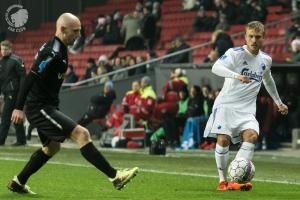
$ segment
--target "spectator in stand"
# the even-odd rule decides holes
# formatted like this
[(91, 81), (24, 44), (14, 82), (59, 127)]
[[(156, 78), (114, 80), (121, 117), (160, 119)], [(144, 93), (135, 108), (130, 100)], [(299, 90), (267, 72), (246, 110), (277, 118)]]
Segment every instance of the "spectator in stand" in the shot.
[(300, 0), (291, 0), (291, 4), (292, 10), (293, 12), (298, 13), (300, 8)]
[(221, 30), (225, 31), (229, 30), (229, 26), (230, 26), (227, 20), (225, 15), (221, 13), (219, 16), (219, 18), (218, 22), (215, 27), (215, 30)]
[(128, 91), (123, 98), (122, 103), (122, 107), (120, 111), (119, 112), (115, 112), (108, 120), (106, 123), (106, 127), (109, 128), (113, 128), (111, 127), (118, 128), (123, 124), (122, 128), (127, 126), (128, 122), (123, 123), (123, 118), (125, 114), (130, 114), (134, 116), (137, 112), (137, 103), (141, 95), (140, 90), (140, 85), (139, 81), (133, 81), (132, 84), (132, 90)]
[(170, 102), (174, 101), (176, 102), (180, 99), (179, 94), (179, 90), (180, 92), (182, 88), (187, 88), (188, 86), (189, 81), (186, 75), (186, 71), (179, 68), (175, 68), (177, 69), (172, 69), (170, 75), (170, 80), (164, 85), (163, 90), (163, 95), (162, 97), (164, 101)]
[(109, 81), (104, 84), (103, 93), (92, 96), (90, 100), (90, 104), (86, 113), (78, 120), (78, 124), (83, 126), (85, 127), (91, 122), (95, 119), (104, 118), (110, 109), (111, 106), (113, 102), (116, 98), (116, 96), (115, 92), (113, 88), (113, 82)]
[[(95, 79), (95, 83), (104, 83), (110, 80), (110, 78), (106, 75), (105, 75), (107, 72), (106, 68), (103, 66), (98, 66), (96, 73), (92, 73), (92, 78), (96, 78), (97, 78), (98, 79)], [(98, 76), (102, 76), (100, 77)], [(100, 78), (98, 78), (96, 77), (98, 77)]]
[(178, 103), (178, 110), (177, 114), (175, 118), (175, 123), (174, 133), (175, 141), (177, 141), (178, 146), (180, 143), (180, 135), (182, 135), (182, 131), (186, 122), (188, 116), (187, 114), (189, 102), (190, 99), (189, 94), (188, 87), (186, 86), (187, 87), (182, 87), (180, 91), (179, 92), (180, 99)]
[(152, 134), (150, 139), (152, 142), (156, 141), (164, 136), (171, 148), (175, 148), (179, 146), (180, 142), (180, 137), (181, 133), (180, 133), (179, 129), (183, 128), (187, 118), (187, 111), (189, 99), (189, 94), (187, 86), (180, 88), (179, 94), (180, 98), (180, 99), (177, 104), (177, 112), (175, 116), (174, 117), (171, 113), (164, 117), (161, 123), (161, 127), (160, 127)]
[[(157, 123), (159, 123), (159, 127), (152, 135), (152, 141), (156, 140), (165, 134), (167, 142), (171, 147), (175, 147), (179, 145), (179, 135), (175, 121), (176, 121), (176, 115), (178, 114), (178, 110), (181, 105), (177, 103), (183, 98), (185, 99), (188, 93), (188, 80), (185, 75), (185, 71), (179, 68), (171, 70), (170, 77), (171, 80), (168, 81), (163, 88), (163, 95), (162, 99), (158, 101), (153, 111), (152, 118), (156, 120)], [(180, 97), (180, 92), (185, 92), (186, 90), (186, 94)]]
[(220, 58), (229, 48), (234, 47), (233, 42), (230, 36), (222, 30), (215, 30), (217, 31), (213, 32), (212, 36), (213, 50), (217, 52)]
[(266, 20), (266, 16), (267, 18), (268, 11), (266, 7), (266, 6), (262, 0), (248, 0), (250, 6), (249, 9), (251, 10), (250, 19), (247, 23), (251, 21), (260, 21), (264, 23)]
[(125, 44), (127, 50), (139, 50), (144, 49), (144, 39), (142, 38), (141, 31), (142, 26), (143, 16), (142, 12), (143, 6), (140, 2), (137, 2), (135, 9), (135, 11), (124, 16), (121, 31), (121, 35), (124, 39), (124, 46)]
[(109, 64), (108, 59), (106, 55), (101, 55), (98, 60), (98, 64), (96, 72), (92, 72), (92, 78), (95, 78), (101, 76), (101, 78), (95, 80), (95, 83), (104, 83), (110, 80), (113, 77), (106, 76), (102, 76), (109, 72), (113, 71), (113, 67)]
[(222, 30), (216, 30), (216, 31), (212, 33), (212, 37), (211, 39), (212, 45), (212, 49), (209, 54), (204, 60), (203, 62), (206, 63), (213, 63), (226, 52), (229, 48), (233, 47), (233, 41), (232, 41), (230, 36)]
[(192, 11), (197, 9), (197, 3), (196, 5), (197, 1), (195, 0), (183, 0), (182, 3), (182, 10), (185, 11)]
[[(148, 51), (146, 54), (146, 59), (145, 57), (146, 61), (148, 61), (154, 59), (158, 58), (157, 57), (157, 53), (156, 55), (155, 51)], [(148, 72), (153, 71), (154, 71), (154, 67), (157, 66), (158, 63), (159, 65), (160, 61), (156, 61), (151, 63), (146, 64), (146, 68)]]
[(300, 31), (300, 17), (297, 16), (297, 14), (292, 14), (291, 17), (292, 17), (291, 20), (293, 24), (288, 28), (287, 33), (287, 37), (293, 39), (294, 39), (297, 32)]
[(197, 148), (201, 141), (200, 140), (200, 123), (203, 113), (204, 113), (203, 108), (203, 95), (200, 87), (196, 85), (193, 85), (190, 89), (190, 99), (188, 103), (187, 114), (187, 120), (184, 127), (182, 143), (181, 144), (181, 148), (186, 150), (188, 149), (192, 149)]
[[(128, 56), (126, 56), (128, 65), (126, 66), (130, 67), (134, 65), (136, 65), (136, 58), (134, 56), (130, 55)], [(136, 74), (136, 68), (132, 68), (134, 69), (129, 69), (128, 72), (128, 76), (132, 76)]]
[(78, 76), (74, 73), (73, 66), (74, 65), (69, 64), (65, 75), (65, 78), (64, 82), (67, 83), (76, 83), (78, 80)]
[(246, 0), (245, 2), (241, 2), (241, 3), (238, 10), (239, 12), (239, 16), (236, 21), (239, 24), (243, 24), (247, 23), (251, 21), (258, 21), (265, 22), (268, 12), (265, 5), (263, 1), (259, 0)]
[[(143, 66), (138, 66), (140, 67), (136, 68), (136, 74), (143, 74), (147, 72), (147, 70), (146, 65), (141, 65)], [(143, 56), (139, 55), (137, 57), (136, 55), (135, 61), (136, 59), (136, 64), (137, 64), (145, 62), (145, 58)]]
[(119, 24), (118, 23), (118, 15), (116, 15), (117, 11), (111, 16), (112, 15), (106, 15), (106, 19), (105, 32), (103, 36), (102, 43), (106, 45), (111, 44), (120, 44), (122, 43), (121, 39), (120, 30), (121, 29)]
[(98, 60), (98, 67), (104, 67), (107, 73), (111, 72), (112, 70), (113, 72), (113, 68), (109, 63), (108, 57), (105, 55), (101, 55)]
[[(187, 63), (191, 62), (191, 51), (183, 53), (164, 59), (163, 62), (164, 63)], [(184, 40), (179, 36), (177, 36), (173, 41), (172, 39), (171, 45), (172, 43), (171, 50), (170, 48), (167, 52), (167, 54), (169, 54), (180, 51), (185, 49), (190, 48), (190, 46), (184, 42)]]
[(204, 7), (202, 7), (198, 10), (197, 15), (193, 23), (193, 31), (196, 32), (207, 32), (215, 30), (215, 27), (217, 23), (217, 19), (215, 17), (209, 16), (206, 15), (206, 10), (205, 12)]
[[(123, 69), (125, 65), (123, 64), (124, 60), (123, 58), (117, 57), (113, 59), (113, 67), (114, 71), (118, 70)], [(114, 74), (112, 78), (112, 80), (121, 80), (126, 78), (127, 76), (127, 72), (121, 72)]]
[(141, 91), (141, 96), (137, 103), (137, 109), (136, 118), (138, 123), (141, 123), (140, 120), (145, 121), (147, 121), (146, 122), (150, 120), (157, 98), (156, 94), (151, 85), (151, 81), (150, 77), (146, 76), (144, 76), (141, 80), (141, 88), (140, 93)]
[(84, 79), (88, 79), (92, 77), (92, 73), (96, 73), (97, 69), (97, 67), (94, 59), (92, 58), (88, 58), (86, 65), (86, 69)]
[(210, 0), (199, 0), (196, 2), (198, 6), (198, 8), (203, 8), (205, 10), (215, 10), (215, 6), (214, 1)]
[(156, 21), (160, 20), (161, 16), (161, 5), (160, 7), (161, 3), (157, 2), (154, 2), (152, 8), (152, 13), (155, 18), (156, 18)]
[(298, 31), (295, 36), (295, 37), (292, 42), (291, 45), (291, 49), (292, 53), (290, 58), (287, 59), (288, 62), (293, 62), (291, 63), (300, 62), (300, 31)]
[[(209, 85), (203, 85), (201, 88), (203, 96), (203, 115), (201, 116), (200, 125), (200, 136), (202, 136), (201, 132), (202, 133), (203, 133), (205, 129), (205, 126), (207, 122), (209, 115), (211, 114), (214, 101), (214, 96), (212, 95), (212, 91)], [(213, 149), (215, 146), (215, 141), (211, 141), (210, 139), (201, 137), (200, 140), (202, 143), (198, 146), (202, 149)]]
[(103, 15), (98, 15), (98, 16), (95, 22), (93, 22), (93, 31), (91, 35), (87, 38), (86, 37), (85, 44), (86, 45), (90, 44), (93, 40), (94, 38), (101, 37), (103, 36), (105, 32), (106, 20), (105, 16)]
[(250, 7), (252, 6), (249, 5), (250, 1), (249, 0), (245, 0), (245, 1), (240, 2), (239, 9), (237, 10), (239, 17), (236, 19), (236, 23), (239, 24), (244, 24), (250, 22), (250, 18), (251, 14), (252, 11)]
[(234, 24), (237, 17), (237, 10), (238, 10), (236, 5), (235, 4), (232, 0), (215, 0), (215, 4), (219, 15), (224, 14), (226, 17), (228, 23), (230, 24)]
[(157, 29), (156, 28), (156, 19), (154, 15), (152, 13), (152, 7), (146, 6), (143, 9), (144, 18), (143, 19), (141, 31), (145, 41), (145, 46), (148, 50), (152, 50), (155, 44), (156, 34)]
[(156, 21), (156, 28), (155, 37), (155, 41), (159, 41), (160, 40), (160, 36), (162, 28), (160, 20), (161, 16), (161, 3), (157, 2), (154, 2), (153, 4), (152, 15), (155, 17)]

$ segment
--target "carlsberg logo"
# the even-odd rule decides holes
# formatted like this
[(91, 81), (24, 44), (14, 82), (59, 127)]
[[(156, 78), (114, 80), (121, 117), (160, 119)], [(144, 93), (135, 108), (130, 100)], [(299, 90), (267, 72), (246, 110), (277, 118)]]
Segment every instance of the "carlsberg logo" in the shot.
[(241, 72), (242, 75), (248, 76), (251, 80), (256, 80), (254, 81), (261, 82), (262, 80), (262, 76), (257, 74), (256, 72), (249, 71), (249, 68), (243, 68)]

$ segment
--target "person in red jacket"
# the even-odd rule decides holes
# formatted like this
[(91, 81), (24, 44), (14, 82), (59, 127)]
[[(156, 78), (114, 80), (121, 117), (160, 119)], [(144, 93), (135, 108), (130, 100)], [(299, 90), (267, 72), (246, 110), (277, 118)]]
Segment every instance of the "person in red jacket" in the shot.
[(137, 111), (137, 102), (141, 95), (140, 90), (140, 85), (139, 81), (133, 81), (132, 84), (132, 90), (128, 91), (124, 97), (122, 101), (122, 108), (119, 112), (115, 112), (108, 120), (106, 123), (107, 128), (112, 128), (110, 127), (118, 128), (122, 125), (123, 121), (123, 118), (126, 113), (129, 113), (134, 115)]
[(140, 98), (137, 103), (137, 111), (135, 115), (136, 120), (138, 121), (142, 120), (147, 121), (151, 118), (152, 112), (156, 103), (157, 98), (156, 94), (151, 85), (151, 81), (150, 77), (146, 76), (141, 79), (141, 94)]
[(185, 70), (183, 70), (179, 68), (176, 69), (171, 71), (170, 78), (170, 80), (164, 85), (163, 90), (163, 100), (167, 102), (175, 102), (177, 103), (180, 99), (179, 95), (179, 91), (184, 87), (187, 87), (188, 85), (188, 79), (185, 75)]

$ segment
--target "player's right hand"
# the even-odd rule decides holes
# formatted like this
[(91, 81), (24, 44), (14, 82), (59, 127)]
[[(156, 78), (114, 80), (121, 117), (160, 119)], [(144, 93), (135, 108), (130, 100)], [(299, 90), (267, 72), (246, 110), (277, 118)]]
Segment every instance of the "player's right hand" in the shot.
[(248, 76), (242, 75), (238, 75), (237, 79), (241, 81), (242, 83), (246, 83), (246, 84), (251, 82), (250, 78)]
[(24, 114), (22, 110), (14, 109), (12, 113), (11, 120), (13, 123), (18, 124), (22, 123), (24, 119)]

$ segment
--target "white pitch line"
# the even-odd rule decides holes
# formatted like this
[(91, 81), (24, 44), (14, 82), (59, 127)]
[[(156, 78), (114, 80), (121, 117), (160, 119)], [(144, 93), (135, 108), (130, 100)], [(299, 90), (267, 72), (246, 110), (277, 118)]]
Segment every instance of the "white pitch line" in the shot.
[[(218, 176), (212, 175), (202, 174), (196, 173), (178, 172), (173, 172), (160, 170), (150, 169), (140, 169), (140, 171), (151, 173), (163, 174), (172, 175), (191, 176), (198, 177), (217, 178), (218, 178)], [(300, 183), (298, 182), (283, 181), (266, 179), (254, 179), (254, 181), (270, 183), (287, 184), (296, 185), (300, 185)], [(61, 165), (77, 167), (93, 168), (93, 166), (92, 165), (88, 165), (71, 163), (64, 163), (55, 161), (51, 161), (46, 163), (56, 165)], [(23, 162), (27, 162), (28, 160), (23, 159), (19, 159), (8, 157), (0, 157), (0, 160), (14, 161)]]

